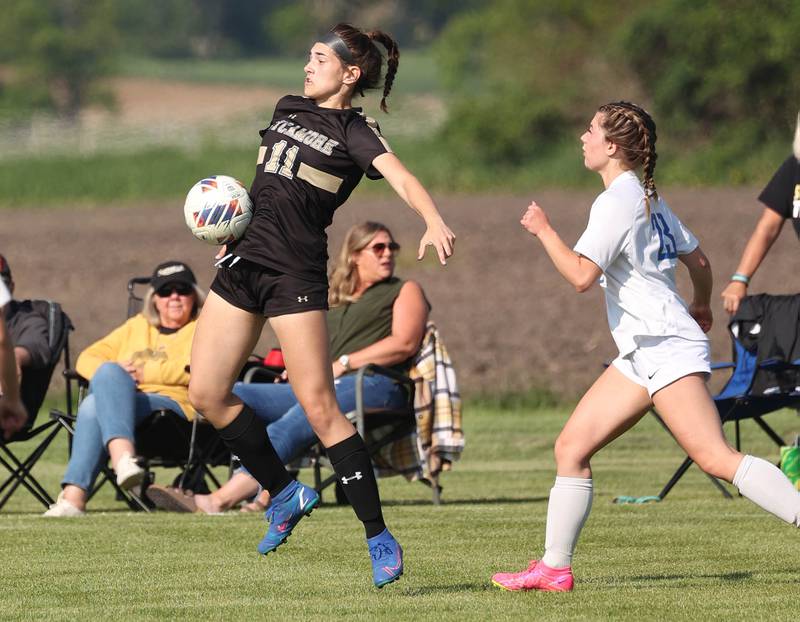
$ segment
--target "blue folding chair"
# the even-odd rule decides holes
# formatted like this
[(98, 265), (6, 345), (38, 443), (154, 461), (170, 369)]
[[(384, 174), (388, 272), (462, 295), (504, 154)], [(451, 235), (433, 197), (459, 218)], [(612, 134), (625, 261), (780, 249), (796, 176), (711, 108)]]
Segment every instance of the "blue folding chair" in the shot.
[[(781, 296), (760, 294), (743, 299), (737, 312), (729, 323), (729, 332), (732, 342), (733, 362), (712, 364), (712, 370), (733, 369), (732, 374), (723, 388), (714, 398), (722, 423), (733, 422), (735, 427), (735, 447), (740, 451), (740, 421), (751, 419), (779, 446), (788, 445), (778, 433), (762, 419), (765, 415), (787, 408), (800, 409), (800, 294)], [(692, 459), (687, 457), (658, 495), (662, 501), (692, 464)], [(726, 498), (732, 497), (717, 479), (708, 477)], [(654, 414), (663, 427), (669, 431), (660, 416), (653, 410)]]

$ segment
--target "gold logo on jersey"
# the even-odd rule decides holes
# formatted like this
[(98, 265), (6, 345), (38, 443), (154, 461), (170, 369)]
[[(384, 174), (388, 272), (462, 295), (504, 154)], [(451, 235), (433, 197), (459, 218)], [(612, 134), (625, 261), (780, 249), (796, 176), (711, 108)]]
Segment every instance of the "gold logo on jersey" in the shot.
[(280, 120), (272, 124), (269, 128), (269, 130), (285, 135), (326, 155), (331, 155), (334, 147), (338, 145), (338, 141), (333, 140), (319, 132), (307, 129), (297, 123)]

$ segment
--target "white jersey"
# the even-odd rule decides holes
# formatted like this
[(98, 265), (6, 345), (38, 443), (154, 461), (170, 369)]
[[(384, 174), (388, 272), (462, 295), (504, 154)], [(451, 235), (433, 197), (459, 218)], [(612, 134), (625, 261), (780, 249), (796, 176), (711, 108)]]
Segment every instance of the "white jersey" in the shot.
[(11, 296), (9, 291), (2, 279), (0, 279), (0, 309), (4, 307), (11, 300)]
[(596, 264), (604, 271), (599, 281), (605, 293), (609, 326), (621, 357), (637, 349), (639, 338), (659, 336), (679, 336), (686, 339), (707, 341), (707, 337), (689, 313), (687, 306), (676, 291), (675, 270), (679, 255), (690, 253), (698, 247), (698, 241), (661, 199), (650, 201), (650, 215), (647, 214), (644, 189), (634, 172), (628, 171), (617, 177), (592, 205), (587, 227), (573, 249)]

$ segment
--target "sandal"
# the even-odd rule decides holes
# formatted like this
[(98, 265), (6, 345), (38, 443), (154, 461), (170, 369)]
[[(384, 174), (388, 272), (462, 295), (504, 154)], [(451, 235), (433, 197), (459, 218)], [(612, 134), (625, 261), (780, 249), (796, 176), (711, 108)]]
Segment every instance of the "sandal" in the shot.
[(185, 513), (194, 513), (199, 511), (193, 497), (180, 489), (166, 487), (153, 484), (148, 487), (146, 491), (146, 495), (151, 502), (158, 508), (167, 511)]

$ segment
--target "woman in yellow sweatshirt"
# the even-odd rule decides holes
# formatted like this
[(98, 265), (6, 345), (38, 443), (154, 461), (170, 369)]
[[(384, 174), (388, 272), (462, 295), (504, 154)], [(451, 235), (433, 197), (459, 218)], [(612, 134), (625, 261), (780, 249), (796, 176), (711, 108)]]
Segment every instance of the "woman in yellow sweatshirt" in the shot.
[(141, 483), (144, 472), (134, 460), (134, 430), (139, 423), (155, 410), (168, 409), (191, 420), (196, 414), (188, 400), (188, 367), (197, 314), (205, 299), (190, 268), (183, 262), (167, 261), (156, 268), (144, 300), (143, 311), (83, 351), (77, 359), (77, 372), (90, 381), (90, 392), (80, 405), (71, 455), (58, 499), (44, 515), (52, 518), (84, 515), (88, 495), (104, 461), (109, 455), (119, 486), (127, 490)]

